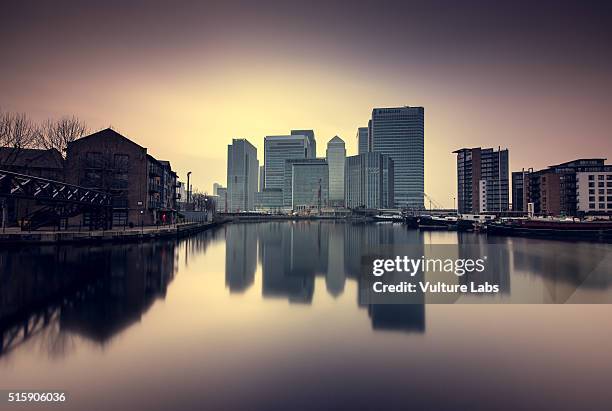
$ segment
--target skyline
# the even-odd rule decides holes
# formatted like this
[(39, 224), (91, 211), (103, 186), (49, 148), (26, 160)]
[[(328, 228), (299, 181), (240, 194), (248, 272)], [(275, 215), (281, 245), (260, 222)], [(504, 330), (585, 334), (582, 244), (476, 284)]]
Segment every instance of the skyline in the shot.
[(257, 148), (259, 161), (263, 162), (263, 137), (285, 134), (294, 129), (314, 129), (318, 142), (317, 157), (324, 157), (324, 147), (336, 134), (346, 142), (347, 155), (357, 154), (357, 127), (365, 127), (373, 107), (425, 106), (425, 189), (440, 205), (451, 207), (456, 193), (455, 150), (464, 147), (501, 147), (510, 149), (510, 171), (531, 167), (538, 169), (582, 157), (612, 157), (608, 113), (612, 98), (612, 58), (606, 50), (611, 34), (611, 5), (543, 2), (531, 6), (528, 15), (520, 4), (486, 7), (479, 1), (458, 6), (445, 2), (427, 4), (357, 3), (348, 11), (339, 3), (305, 5), (268, 2), (261, 4), (182, 4), (172, 9), (157, 3), (137, 4), (83, 5), (59, 2), (34, 6), (10, 4), (0, 18), (0, 43), (5, 52), (0, 72), (0, 109), (27, 113), (37, 122), (66, 114), (79, 116), (94, 131), (110, 126), (149, 149), (150, 154), (171, 160), (183, 181), (191, 170), (194, 187), (211, 193), (213, 182), (226, 182), (226, 147), (235, 138), (246, 138)]

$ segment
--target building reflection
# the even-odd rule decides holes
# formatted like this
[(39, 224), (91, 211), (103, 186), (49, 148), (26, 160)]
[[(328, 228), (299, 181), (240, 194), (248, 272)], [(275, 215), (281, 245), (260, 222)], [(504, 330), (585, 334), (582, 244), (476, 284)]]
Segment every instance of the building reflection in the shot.
[(139, 320), (157, 298), (164, 298), (168, 285), (174, 277), (176, 268), (175, 242), (152, 242), (137, 244), (96, 246), (92, 247), (78, 246), (67, 247), (49, 246), (0, 252), (0, 260), (3, 264), (2, 276), (0, 330), (0, 355), (8, 352), (34, 335), (43, 335), (50, 351), (58, 352), (57, 342), (65, 340), (65, 334), (80, 335), (102, 345)]
[(225, 227), (226, 243), (225, 272), (225, 283), (231, 292), (243, 292), (251, 286), (254, 281), (257, 262), (257, 232), (253, 227), (247, 224), (233, 224)]
[[(373, 253), (381, 252), (395, 254), (403, 252), (404, 245), (410, 244), (413, 252), (415, 247), (421, 247), (422, 241), (415, 230), (406, 230), (404, 226), (387, 224), (373, 225), (327, 222), (298, 221), (300, 222), (271, 222), (262, 224), (244, 225), (245, 229), (257, 232), (259, 256), (262, 269), (262, 294), (264, 298), (285, 298), (291, 303), (312, 303), (316, 276), (324, 276), (326, 291), (335, 298), (343, 293), (347, 277), (360, 284), (363, 271), (371, 268), (366, 259)], [(356, 304), (368, 311), (374, 330), (397, 330), (415, 332), (423, 332), (425, 328), (423, 298), (412, 304), (398, 305), (386, 305), (374, 304), (358, 292)], [(250, 241), (242, 243), (241, 237), (230, 233), (226, 238), (228, 250), (242, 249), (243, 246), (255, 250), (255, 243)], [(226, 267), (226, 278), (231, 277), (237, 267), (242, 267), (242, 262), (235, 261)]]
[[(458, 277), (460, 284), (469, 285), (473, 283), (475, 287), (482, 286), (487, 284), (500, 286), (498, 294), (503, 295), (509, 295), (511, 292), (511, 286), (510, 263), (511, 257), (507, 244), (490, 244), (487, 237), (483, 236), (471, 236), (469, 241), (459, 241), (457, 245), (458, 255), (459, 259), (467, 259), (476, 260), (485, 257), (487, 258), (485, 265), (486, 269), (482, 272), (474, 271), (466, 275)], [(473, 294), (477, 296), (484, 296), (487, 294), (477, 293)]]

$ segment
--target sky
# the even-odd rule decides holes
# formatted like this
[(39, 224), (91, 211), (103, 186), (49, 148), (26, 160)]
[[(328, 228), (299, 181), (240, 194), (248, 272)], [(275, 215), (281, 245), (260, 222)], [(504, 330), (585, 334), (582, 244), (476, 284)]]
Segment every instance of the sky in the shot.
[(510, 149), (510, 169), (539, 168), (581, 157), (612, 158), (612, 2), (547, 1), (530, 2), (438, 1), (324, 1), (278, 1), (168, 2), (146, 1), (60, 2), (12, 2), (3, 6), (0, 15), (0, 110), (28, 113), (36, 121), (67, 115), (78, 115), (93, 131), (110, 126), (148, 149), (156, 158), (169, 160), (184, 180), (190, 170), (195, 190), (211, 192), (213, 182), (226, 183), (227, 146), (233, 138), (246, 138), (258, 148), (259, 161), (263, 162), (263, 138), (267, 135), (288, 134), (291, 129), (314, 129), (319, 156), (324, 156), (326, 143), (336, 134), (346, 141), (348, 155), (357, 154), (356, 128), (366, 126), (373, 107), (425, 106), (425, 191), (441, 206), (451, 207), (456, 193), (456, 161), (452, 151), (464, 147), (501, 147)]

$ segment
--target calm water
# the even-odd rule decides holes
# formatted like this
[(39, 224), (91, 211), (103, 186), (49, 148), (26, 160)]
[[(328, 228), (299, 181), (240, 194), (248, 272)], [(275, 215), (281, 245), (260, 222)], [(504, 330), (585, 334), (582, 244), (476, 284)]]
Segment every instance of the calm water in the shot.
[[(361, 225), (327, 222), (283, 222), (229, 225), (182, 241), (95, 247), (43, 247), (0, 251), (0, 317), (22, 315), (19, 322), (4, 323), (0, 359), (0, 389), (66, 391), (69, 399), (62, 409), (80, 410), (303, 409), (339, 408), (366, 409), (612, 409), (612, 304), (560, 304), (538, 305), (498, 304), (529, 293), (542, 296), (542, 302), (612, 302), (612, 245), (546, 241), (441, 232), (421, 233), (391, 224)], [(490, 301), (468, 296), (465, 301), (479, 304), (371, 305), (359, 297), (360, 258), (378, 244), (417, 244), (426, 248), (433, 244), (479, 244), (485, 253), (490, 246), (504, 251), (498, 262), (502, 294)]]

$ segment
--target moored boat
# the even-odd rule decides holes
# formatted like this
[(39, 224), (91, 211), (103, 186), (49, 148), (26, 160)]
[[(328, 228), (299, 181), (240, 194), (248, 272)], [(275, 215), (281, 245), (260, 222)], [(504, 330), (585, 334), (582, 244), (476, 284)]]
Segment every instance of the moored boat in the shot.
[(503, 222), (494, 222), (487, 224), (486, 228), (487, 234), (500, 235), (510, 235), (562, 239), (580, 239), (602, 241), (612, 241), (612, 221), (583, 221), (563, 220), (541, 219), (519, 219)]
[(417, 220), (418, 227), (422, 230), (457, 230), (457, 221), (458, 221), (456, 217), (447, 217), (425, 216), (420, 216)]

